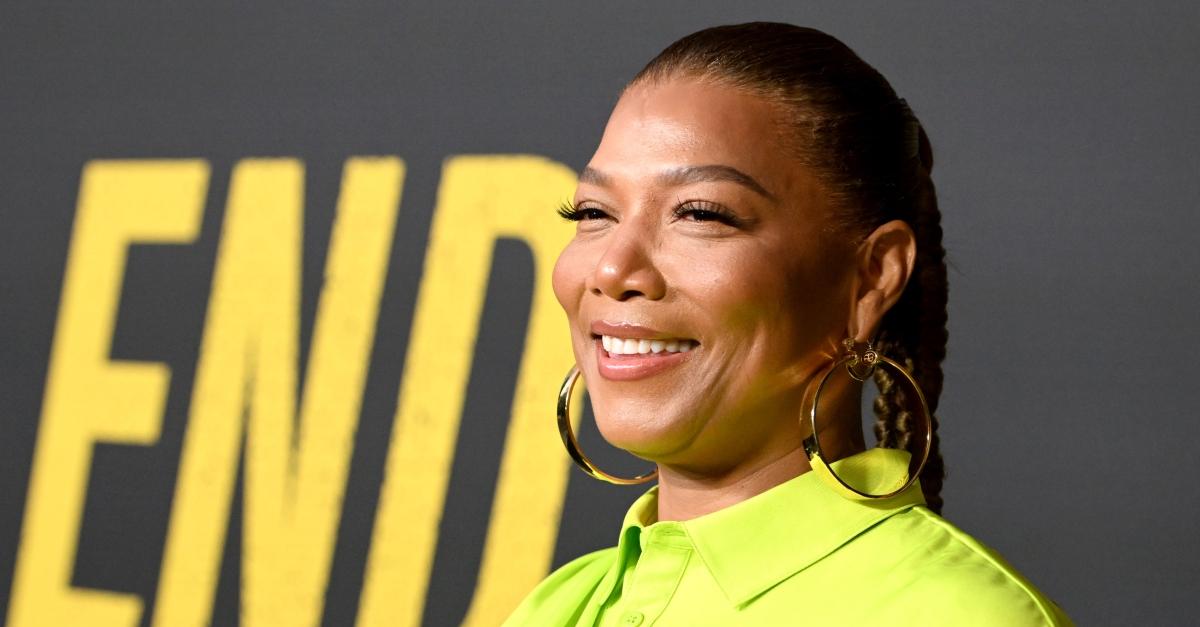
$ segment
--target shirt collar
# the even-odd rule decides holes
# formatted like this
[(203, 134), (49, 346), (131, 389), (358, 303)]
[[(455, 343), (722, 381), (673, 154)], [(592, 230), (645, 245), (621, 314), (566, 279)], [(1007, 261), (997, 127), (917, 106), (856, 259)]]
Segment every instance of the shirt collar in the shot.
[[(742, 605), (780, 582), (823, 558), (868, 528), (895, 514), (925, 503), (919, 483), (915, 482), (900, 494), (887, 499), (849, 500), (831, 491), (814, 472), (807, 472), (727, 508), (684, 522), (656, 522), (658, 487), (652, 488), (633, 503), (625, 517), (619, 542), (620, 562), (636, 557), (644, 532), (654, 532), (659, 527), (683, 528), (705, 566), (731, 603)], [(863, 475), (873, 485), (882, 485), (902, 474), (908, 465), (907, 454), (891, 449), (875, 448), (832, 463), (833, 470)]]

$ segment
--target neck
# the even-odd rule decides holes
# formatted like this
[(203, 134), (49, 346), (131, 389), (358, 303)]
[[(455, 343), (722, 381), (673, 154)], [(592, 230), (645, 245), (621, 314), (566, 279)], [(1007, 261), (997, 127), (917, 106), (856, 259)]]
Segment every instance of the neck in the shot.
[(788, 450), (783, 454), (758, 465), (735, 468), (721, 474), (701, 476), (681, 471), (666, 465), (659, 465), (658, 520), (687, 520), (720, 510), (754, 496), (811, 470), (806, 456), (800, 447)]
[[(717, 470), (709, 468), (703, 471), (668, 463), (658, 463), (658, 521), (684, 521), (711, 513), (741, 502), (811, 470), (807, 456), (804, 452), (801, 432), (798, 428), (794, 433), (772, 439), (780, 445), (774, 448), (764, 447), (761, 455), (753, 456)], [(824, 452), (831, 461), (865, 450), (861, 426), (857, 394), (847, 394), (845, 390), (837, 390), (822, 407), (828, 423), (822, 421), (821, 440)]]

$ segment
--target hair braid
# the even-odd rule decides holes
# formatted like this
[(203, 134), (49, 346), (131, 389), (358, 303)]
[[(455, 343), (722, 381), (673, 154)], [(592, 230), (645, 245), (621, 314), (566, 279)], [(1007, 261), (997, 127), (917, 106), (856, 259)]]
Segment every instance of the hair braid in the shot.
[[(931, 177), (932, 156), (928, 138), (914, 118), (919, 137), (918, 154), (921, 162), (911, 200), (912, 214), (910, 222), (917, 237), (917, 256), (913, 276), (899, 301), (884, 317), (876, 347), (906, 367), (920, 385), (928, 403), (932, 419), (931, 444), (928, 460), (919, 476), (929, 509), (940, 513), (943, 504), (940, 492), (944, 477), (944, 466), (940, 451), (936, 412), (943, 385), (942, 363), (948, 338), (946, 308), (948, 291), (940, 215)], [(875, 432), (882, 446), (905, 447), (915, 454), (920, 454), (921, 438), (911, 438), (914, 416), (909, 409), (915, 400), (908, 398), (904, 388), (896, 385), (891, 374), (880, 368), (874, 373), (880, 392), (873, 405), (876, 415)]]

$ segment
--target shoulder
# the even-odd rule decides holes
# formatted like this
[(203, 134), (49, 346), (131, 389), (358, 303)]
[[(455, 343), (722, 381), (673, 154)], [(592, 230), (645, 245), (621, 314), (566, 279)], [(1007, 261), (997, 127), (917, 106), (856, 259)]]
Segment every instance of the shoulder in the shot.
[(943, 518), (924, 507), (915, 507), (887, 521), (914, 542), (903, 542), (904, 548), (896, 557), (898, 568), (891, 572), (900, 573), (903, 604), (907, 610), (930, 619), (926, 624), (1019, 625), (1072, 625), (1062, 610), (996, 552)]
[(611, 547), (583, 555), (558, 568), (538, 584), (525, 598), (503, 625), (510, 626), (534, 624), (573, 624), (574, 619), (582, 610), (616, 559), (617, 547)]

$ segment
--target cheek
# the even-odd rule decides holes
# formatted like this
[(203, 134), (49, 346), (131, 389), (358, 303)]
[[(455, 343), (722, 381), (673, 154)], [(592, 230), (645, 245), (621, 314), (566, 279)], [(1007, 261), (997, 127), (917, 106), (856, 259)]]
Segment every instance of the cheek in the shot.
[(733, 341), (723, 348), (743, 353), (744, 357), (771, 367), (797, 360), (813, 350), (837, 325), (840, 301), (836, 269), (796, 255), (793, 251), (757, 251), (728, 257), (701, 274), (705, 279), (694, 284), (695, 301), (705, 303), (720, 334)]
[(577, 312), (581, 296), (585, 288), (586, 273), (582, 256), (577, 246), (572, 241), (560, 254), (554, 266), (552, 274), (552, 288), (558, 301), (569, 317), (573, 318)]

